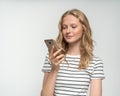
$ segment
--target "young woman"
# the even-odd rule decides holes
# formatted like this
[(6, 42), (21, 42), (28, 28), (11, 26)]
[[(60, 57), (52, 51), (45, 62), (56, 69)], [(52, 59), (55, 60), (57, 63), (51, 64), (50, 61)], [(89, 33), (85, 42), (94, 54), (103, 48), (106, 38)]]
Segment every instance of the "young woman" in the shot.
[[(92, 38), (91, 29), (87, 18), (83, 12), (77, 9), (71, 9), (73, 10), (68, 10), (68, 11), (64, 13), (60, 20), (59, 25), (59, 34), (56, 41), (58, 43), (57, 44), (62, 48), (57, 51), (54, 52), (54, 47), (53, 45), (52, 49), (48, 55), (46, 56), (45, 63), (42, 70), (43, 70), (44, 74), (43, 87), (42, 86), (41, 96), (87, 96), (87, 92), (90, 84), (90, 96), (102, 96), (102, 79), (104, 78), (103, 65), (102, 60), (99, 58), (93, 55), (93, 42)], [(60, 52), (62, 51), (63, 48), (65, 51), (64, 53)]]

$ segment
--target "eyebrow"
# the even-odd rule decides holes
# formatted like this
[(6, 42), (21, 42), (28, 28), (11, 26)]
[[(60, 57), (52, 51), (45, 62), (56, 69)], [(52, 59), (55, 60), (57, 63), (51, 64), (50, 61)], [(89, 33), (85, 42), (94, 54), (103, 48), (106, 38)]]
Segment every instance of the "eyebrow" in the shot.
[[(79, 25), (75, 23), (71, 23), (73, 24), (69, 24), (70, 25)], [(62, 24), (62, 26), (67, 26), (68, 24)]]

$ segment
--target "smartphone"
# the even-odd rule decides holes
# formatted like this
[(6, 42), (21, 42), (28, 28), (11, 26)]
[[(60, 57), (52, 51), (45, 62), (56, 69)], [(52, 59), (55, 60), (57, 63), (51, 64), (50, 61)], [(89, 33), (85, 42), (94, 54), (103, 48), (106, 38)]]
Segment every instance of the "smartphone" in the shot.
[(47, 47), (49, 52), (50, 52), (50, 51), (52, 47), (53, 45), (54, 47), (54, 51), (56, 51), (60, 49), (55, 40), (53, 39), (45, 39), (44, 41)]

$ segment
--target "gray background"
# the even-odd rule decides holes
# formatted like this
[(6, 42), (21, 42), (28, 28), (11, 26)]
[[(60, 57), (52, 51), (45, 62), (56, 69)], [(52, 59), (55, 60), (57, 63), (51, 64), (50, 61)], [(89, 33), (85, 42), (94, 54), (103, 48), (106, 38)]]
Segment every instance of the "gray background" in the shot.
[(119, 88), (119, 84), (120, 79), (119, 70), (120, 64), (119, 60), (120, 58), (119, 53), (120, 45), (119, 41), (120, 31), (120, 1), (114, 0), (87, 0), (58, 0), (60, 1), (54, 0), (38, 0), (40, 1), (33, 0), (27, 1), (29, 0), (15, 1), (1, 1), (0, 2), (0, 96), (39, 96), (42, 84), (43, 74), (41, 71), (47, 51), (46, 45), (44, 43), (44, 39), (49, 38), (56, 38), (58, 31), (58, 22), (62, 14), (68, 9), (77, 8), (83, 11), (87, 16), (89, 20), (93, 33), (93, 37), (96, 42), (95, 49), (94, 53), (102, 59), (104, 63), (104, 68), (106, 77), (103, 81), (103, 96), (119, 96), (120, 93)]

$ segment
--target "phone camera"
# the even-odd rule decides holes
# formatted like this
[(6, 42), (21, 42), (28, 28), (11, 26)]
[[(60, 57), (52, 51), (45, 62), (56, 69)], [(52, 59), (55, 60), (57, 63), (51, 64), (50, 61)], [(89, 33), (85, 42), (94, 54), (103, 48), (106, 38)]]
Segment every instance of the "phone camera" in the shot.
[(51, 44), (51, 42), (48, 43)]

